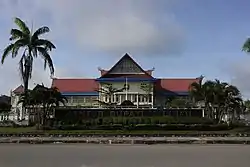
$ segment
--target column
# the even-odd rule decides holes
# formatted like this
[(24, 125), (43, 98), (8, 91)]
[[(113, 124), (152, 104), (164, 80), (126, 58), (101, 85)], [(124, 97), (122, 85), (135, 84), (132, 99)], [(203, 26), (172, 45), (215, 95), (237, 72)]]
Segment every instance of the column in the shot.
[(139, 106), (139, 94), (138, 92), (136, 96), (137, 100), (137, 109)]
[(151, 98), (152, 108), (154, 107), (154, 98), (152, 97), (154, 97), (152, 92)]
[(73, 103), (73, 96), (69, 96), (71, 97), (70, 100), (70, 105), (74, 104)]
[(202, 110), (202, 117), (205, 117), (204, 107)]

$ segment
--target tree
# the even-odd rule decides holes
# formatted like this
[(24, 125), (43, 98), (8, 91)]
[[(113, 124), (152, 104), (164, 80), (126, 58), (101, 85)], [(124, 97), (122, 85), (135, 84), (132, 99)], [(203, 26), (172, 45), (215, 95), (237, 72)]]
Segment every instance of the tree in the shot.
[(224, 82), (220, 82), (219, 80), (212, 81), (208, 80), (204, 84), (200, 83), (192, 83), (190, 86), (190, 94), (192, 98), (193, 98), (195, 102), (200, 102), (204, 104), (204, 109), (208, 118), (216, 119), (220, 123), (225, 115), (233, 119), (240, 116), (238, 115), (242, 112), (243, 108), (243, 100), (242, 100), (240, 92), (237, 87), (234, 86)]
[(11, 109), (11, 98), (9, 96), (3, 95), (1, 96), (0, 97), (0, 113), (4, 112), (5, 113), (10, 111)]
[(190, 100), (185, 98), (175, 97), (174, 96), (172, 100), (167, 103), (167, 107), (180, 108), (191, 108), (192, 106), (192, 104)]
[(249, 112), (250, 110), (250, 100), (249, 99), (245, 101), (244, 100), (244, 105), (246, 108), (246, 112)]
[(44, 58), (44, 68), (45, 70), (48, 65), (52, 76), (54, 73), (54, 69), (53, 62), (49, 53), (49, 51), (51, 51), (56, 48), (54, 44), (48, 40), (44, 39), (41, 39), (40, 36), (50, 31), (50, 29), (46, 26), (39, 28), (33, 33), (24, 22), (19, 18), (15, 18), (14, 22), (18, 27), (18, 29), (11, 29), (10, 33), (11, 37), (9, 39), (11, 42), (11, 44), (7, 46), (4, 50), (1, 60), (1, 63), (4, 64), (5, 59), (11, 54), (12, 58), (16, 58), (19, 52), (21, 52), (21, 57), (19, 63), (19, 70), (24, 86), (25, 93), (27, 93), (28, 89), (28, 82), (32, 75), (33, 63), (34, 58), (38, 58), (38, 54), (43, 60)]
[(3, 102), (0, 102), (0, 113), (5, 112), (9, 112), (11, 109), (11, 105), (7, 103)]
[(37, 96), (37, 98), (36, 100), (42, 109), (41, 117), (41, 123), (44, 127), (46, 125), (46, 121), (51, 115), (55, 108), (60, 106), (58, 105), (62, 104), (65, 105), (67, 102), (67, 98), (60, 93), (58, 89), (59, 88), (54, 87), (50, 88), (44, 87), (46, 86), (40, 85), (38, 84), (33, 90)]
[(243, 45), (242, 50), (243, 51), (249, 53), (250, 53), (250, 38), (247, 38), (247, 39)]
[(214, 82), (212, 81), (207, 81), (203, 84), (202, 85), (202, 81), (199, 82), (195, 82), (190, 85), (190, 90), (189, 88), (191, 98), (192, 98), (194, 102), (198, 103), (203, 106), (206, 113), (205, 114), (210, 118), (214, 117), (213, 116), (212, 108), (212, 104), (214, 100), (213, 101), (213, 97), (214, 91), (213, 93), (214, 86)]
[(20, 103), (24, 104), (27, 108), (28, 105), (31, 110), (30, 112), (36, 113), (38, 120), (38, 124), (44, 126), (46, 125), (46, 121), (50, 116), (56, 107), (57, 107), (61, 104), (65, 105), (67, 101), (66, 97), (62, 95), (56, 87), (50, 88), (44, 87), (46, 86), (40, 85), (39, 84), (32, 90), (27, 91), (27, 93), (22, 94), (20, 99), (19, 102)]

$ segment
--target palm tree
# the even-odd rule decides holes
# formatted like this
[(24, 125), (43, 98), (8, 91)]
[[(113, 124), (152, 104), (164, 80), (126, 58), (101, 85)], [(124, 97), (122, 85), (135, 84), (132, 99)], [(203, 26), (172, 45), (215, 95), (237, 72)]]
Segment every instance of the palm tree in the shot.
[(205, 114), (209, 117), (213, 117), (212, 108), (212, 104), (214, 100), (213, 92), (214, 86), (214, 82), (212, 81), (206, 81), (203, 85), (201, 80), (199, 83), (195, 82), (191, 84), (189, 89), (191, 98), (192, 98), (194, 102), (199, 103), (203, 106), (206, 113)]
[(40, 85), (38, 84), (33, 90), (37, 96), (35, 97), (37, 98), (36, 100), (42, 109), (42, 113), (40, 114), (42, 118), (42, 123), (43, 127), (46, 123), (46, 121), (50, 116), (51, 114), (54, 110), (57, 107), (61, 104), (65, 105), (67, 102), (67, 98), (60, 93), (59, 89), (55, 87), (49, 88), (45, 87), (44, 85)]
[(244, 51), (248, 53), (250, 53), (250, 38), (247, 38), (247, 39), (243, 45), (242, 50), (243, 51)]
[(18, 103), (22, 103), (24, 106), (29, 107), (34, 110), (31, 111), (37, 115), (37, 116), (39, 127), (42, 125), (44, 126), (46, 123), (46, 119), (50, 116), (52, 111), (61, 104), (65, 105), (67, 101), (66, 97), (61, 94), (58, 89), (54, 87), (52, 88), (48, 88), (42, 85), (39, 85), (39, 84), (32, 90), (28, 90), (26, 94), (22, 94)]
[(54, 73), (54, 69), (53, 62), (49, 53), (49, 51), (51, 51), (56, 48), (54, 44), (48, 40), (44, 39), (41, 39), (40, 36), (50, 31), (50, 29), (46, 26), (39, 28), (33, 33), (27, 26), (24, 21), (23, 21), (19, 18), (15, 18), (14, 22), (18, 27), (18, 29), (11, 29), (10, 33), (11, 37), (9, 39), (11, 42), (11, 44), (7, 46), (4, 50), (1, 60), (1, 63), (4, 64), (5, 59), (11, 54), (12, 58), (16, 58), (19, 52), (22, 52), (21, 57), (19, 63), (19, 71), (21, 75), (22, 80), (24, 84), (25, 95), (26, 94), (28, 90), (28, 82), (32, 75), (33, 63), (34, 58), (37, 58), (38, 54), (43, 60), (44, 58), (44, 69), (46, 69), (47, 65), (49, 66), (51, 75), (55, 74)]
[(190, 94), (196, 102), (202, 102), (204, 103), (204, 107), (208, 117), (214, 119), (221, 123), (223, 116), (228, 115), (232, 115), (233, 119), (236, 115), (240, 115), (239, 114), (242, 109), (243, 103), (240, 92), (237, 87), (234, 86), (224, 82), (220, 82), (219, 80), (214, 80), (216, 81), (207, 81), (203, 84), (199, 83), (192, 83), (190, 86)]
[(21, 104), (20, 103), (27, 109), (28, 107), (27, 113), (28, 111), (29, 119), (30, 122), (30, 118), (31, 114), (35, 114), (38, 115), (38, 122), (39, 120), (39, 111), (38, 109), (39, 105), (38, 100), (37, 100), (39, 96), (38, 96), (36, 92), (32, 90), (28, 90), (26, 93), (22, 93), (17, 104)]

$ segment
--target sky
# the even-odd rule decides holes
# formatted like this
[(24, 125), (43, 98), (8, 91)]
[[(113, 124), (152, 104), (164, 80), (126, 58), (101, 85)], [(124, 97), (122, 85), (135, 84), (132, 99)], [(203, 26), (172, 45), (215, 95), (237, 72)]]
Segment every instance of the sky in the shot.
[[(51, 54), (56, 69), (54, 77), (63, 78), (97, 78), (100, 74), (98, 67), (109, 69), (126, 53), (130, 54), (145, 70), (155, 68), (154, 77), (171, 78), (195, 78), (203, 74), (207, 80), (219, 79), (237, 86), (241, 91), (244, 97), (250, 97), (250, 55), (241, 51), (242, 44), (250, 34), (250, 14), (249, 9), (250, 1), (243, 0), (131, 0), (19, 0), (0, 0), (0, 47), (1, 55), (3, 50), (9, 44), (10, 29), (16, 27), (13, 21), (15, 17), (19, 17), (27, 23), (27, 25), (36, 29), (42, 26), (48, 26), (51, 32), (43, 37), (52, 41), (57, 47)], [(10, 90), (21, 84), (20, 76), (18, 72), (18, 58), (14, 59), (9, 56), (0, 68), (0, 94), (9, 94)], [(30, 82), (30, 87), (41, 83), (50, 86), (51, 82), (49, 71), (43, 69), (43, 59), (36, 58), (34, 67), (33, 76)]]

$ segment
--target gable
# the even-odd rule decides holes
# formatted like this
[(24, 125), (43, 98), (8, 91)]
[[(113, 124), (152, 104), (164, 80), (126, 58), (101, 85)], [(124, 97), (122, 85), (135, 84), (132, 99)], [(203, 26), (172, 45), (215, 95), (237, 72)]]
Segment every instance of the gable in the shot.
[(23, 85), (21, 85), (17, 87), (13, 92), (13, 93), (18, 94), (23, 93), (24, 92), (24, 88)]
[(127, 54), (126, 54), (109, 70), (108, 74), (145, 74), (145, 72), (131, 57)]

